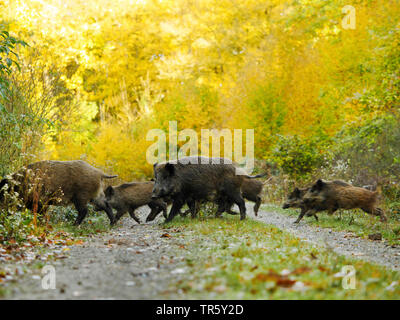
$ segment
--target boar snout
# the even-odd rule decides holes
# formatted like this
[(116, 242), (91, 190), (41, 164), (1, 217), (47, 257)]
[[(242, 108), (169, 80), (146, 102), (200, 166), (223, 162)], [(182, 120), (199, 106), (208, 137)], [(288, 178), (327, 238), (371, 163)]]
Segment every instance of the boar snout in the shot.
[(287, 209), (291, 206), (289, 204), (285, 203), (284, 203), (282, 207), (283, 209)]
[(161, 187), (155, 186), (153, 189), (151, 198), (154, 199), (160, 198), (166, 195), (167, 193), (165, 189)]

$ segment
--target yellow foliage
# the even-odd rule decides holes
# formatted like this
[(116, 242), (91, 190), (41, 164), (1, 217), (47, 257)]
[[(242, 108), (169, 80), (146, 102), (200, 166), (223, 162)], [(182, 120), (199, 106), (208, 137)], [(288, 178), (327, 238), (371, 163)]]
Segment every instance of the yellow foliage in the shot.
[(62, 1), (54, 0), (5, 0), (5, 6), (0, 13), (0, 20), (11, 21), (10, 28), (32, 46), (23, 52), (28, 55), (35, 49), (43, 67), (55, 65), (59, 68), (65, 88), (76, 93), (76, 116), (66, 115), (62, 127), (54, 139), (46, 139), (47, 155), (57, 159), (86, 159), (98, 166), (111, 169), (127, 180), (150, 176), (152, 169), (145, 159), (146, 150), (151, 143), (145, 140), (147, 132), (156, 127), (168, 133), (169, 121), (177, 121), (179, 131), (189, 127), (200, 134), (201, 129), (255, 129), (256, 157), (267, 157), (278, 134), (295, 134), (305, 137), (323, 133), (331, 137), (345, 125), (367, 117), (359, 100), (362, 93), (376, 85), (375, 67), (383, 62), (379, 50), (387, 45), (384, 36), (379, 37), (376, 30), (395, 30), (400, 11), (397, 1), (360, 1), (355, 4), (357, 22), (355, 30), (344, 30), (341, 25), (343, 6), (349, 4), (344, 1), (284, 1), (242, 0), (166, 1), (96, 0), (91, 1), (77, 0)]

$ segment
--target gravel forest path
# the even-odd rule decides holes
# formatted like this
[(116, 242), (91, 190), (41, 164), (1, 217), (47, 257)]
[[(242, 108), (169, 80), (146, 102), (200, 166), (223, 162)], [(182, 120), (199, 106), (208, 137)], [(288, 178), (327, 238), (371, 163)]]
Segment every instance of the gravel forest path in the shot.
[[(295, 218), (271, 211), (260, 210), (258, 216), (254, 218), (267, 224), (274, 225), (280, 229), (287, 231), (302, 239), (319, 244), (333, 250), (335, 253), (385, 266), (394, 270), (400, 271), (400, 247), (393, 247), (387, 244), (383, 241), (375, 241), (359, 238), (354, 233), (341, 231), (335, 231), (328, 228), (317, 227), (309, 225), (304, 219), (298, 224), (294, 224)], [(253, 212), (250, 205), (246, 210)]]
[[(83, 245), (72, 246), (65, 259), (50, 262), (56, 269), (56, 289), (43, 290), (41, 284), (41, 277), (25, 274), (13, 287), (6, 299), (183, 299), (188, 298), (175, 286), (178, 282), (190, 278), (190, 274), (184, 272), (185, 256), (190, 248), (183, 237), (178, 236), (182, 230), (167, 228), (159, 223), (164, 219), (160, 216), (152, 223), (139, 225), (128, 217), (123, 218), (117, 227), (104, 234), (89, 237)], [(254, 217), (252, 206), (248, 206), (249, 217), (268, 224), (274, 225), (293, 234), (302, 239), (328, 247), (339, 254), (380, 264), (395, 270), (400, 270), (400, 248), (393, 248), (380, 241), (372, 241), (355, 237), (353, 234), (308, 225), (306, 221), (302, 221), (298, 226), (293, 224), (293, 217), (286, 216), (275, 212), (260, 210), (258, 217)], [(143, 208), (138, 210), (138, 215), (143, 222), (149, 210)]]

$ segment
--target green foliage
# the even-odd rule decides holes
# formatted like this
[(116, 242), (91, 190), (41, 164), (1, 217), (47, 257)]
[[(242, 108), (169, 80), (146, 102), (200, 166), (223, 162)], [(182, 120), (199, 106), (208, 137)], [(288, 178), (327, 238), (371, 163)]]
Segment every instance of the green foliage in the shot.
[(272, 152), (271, 161), (277, 164), (282, 169), (284, 173), (288, 174), (291, 178), (300, 179), (304, 178), (311, 174), (315, 169), (320, 168), (327, 162), (326, 157), (324, 154), (324, 145), (326, 142), (322, 141), (318, 138), (314, 138), (302, 139), (298, 136), (284, 136), (278, 135), (279, 139), (275, 148)]
[(15, 50), (17, 45), (27, 46), (27, 43), (11, 36), (8, 31), (4, 30), (0, 24), (0, 111), (4, 108), (1, 103), (1, 99), (7, 99), (7, 93), (9, 89), (9, 83), (8, 76), (10, 76), (12, 72), (12, 66), (15, 65), (19, 69), (20, 67), (17, 61), (19, 57)]
[(3, 210), (0, 209), (0, 244), (7, 244), (11, 240), (18, 242), (26, 241), (28, 235), (30, 235), (33, 230), (33, 226), (32, 223), (33, 219), (33, 215), (31, 211), (26, 209), (22, 210), (13, 211)]
[(380, 63), (373, 65), (363, 66), (370, 70), (375, 70), (376, 77), (376, 81), (373, 86), (360, 97), (360, 102), (365, 105), (366, 111), (381, 110), (379, 111), (395, 110), (399, 109), (400, 87), (400, 29), (397, 27), (389, 30), (382, 28), (375, 31), (376, 36), (379, 40), (379, 48), (376, 48), (377, 56), (380, 58), (372, 60), (374, 61), (378, 60)]
[(13, 70), (13, 65), (20, 69), (20, 67), (17, 61), (19, 58), (15, 50), (18, 44), (24, 46), (28, 45), (23, 41), (10, 36), (8, 31), (3, 30), (2, 26), (0, 24), (0, 176), (2, 176), (8, 172), (13, 161), (18, 159), (21, 155), (22, 147), (22, 139), (23, 131), (26, 126), (29, 126), (33, 119), (28, 114), (19, 114), (14, 111), (14, 107), (17, 108), (17, 106), (12, 105), (12, 109), (9, 110), (11, 91), (12, 93), (11, 82), (11, 77)]
[(257, 147), (255, 151), (256, 155), (261, 158), (267, 153), (268, 153), (271, 147), (276, 141), (276, 135), (280, 133), (284, 124), (284, 120), (286, 115), (286, 110), (284, 102), (279, 96), (278, 90), (272, 85), (263, 85), (255, 87), (249, 94), (247, 104), (249, 112), (242, 115), (243, 119), (249, 128), (255, 129), (255, 144)]
[(87, 216), (80, 226), (76, 226), (74, 225), (77, 215), (76, 209), (72, 206), (65, 207), (61, 206), (54, 207), (48, 212), (50, 219), (49, 221), (55, 231), (65, 231), (71, 234), (75, 237), (82, 236), (86, 236), (99, 233), (108, 231), (110, 227), (109, 225), (109, 221), (105, 213), (106, 212), (96, 212), (89, 206), (89, 212)]
[(26, 237), (32, 232), (33, 228), (32, 223), (34, 216), (30, 210), (26, 209), (22, 209), (24, 206), (19, 194), (13, 191), (8, 189), (7, 185), (2, 187), (2, 201), (0, 204), (0, 244), (6, 244), (10, 241), (20, 242), (26, 240)]
[(10, 112), (4, 108), (0, 110), (0, 176), (4, 176), (22, 165), (24, 161), (24, 137), (26, 136), (27, 130), (32, 130), (43, 124), (46, 121), (42, 119), (36, 119), (35, 115), (17, 112)]
[(357, 185), (375, 184), (382, 185), (383, 189), (391, 199), (398, 199), (400, 187), (398, 184), (400, 177), (400, 118), (398, 114), (388, 114), (367, 121), (359, 127), (348, 127), (338, 134), (336, 138), (336, 144), (333, 150), (335, 162), (341, 162), (346, 164), (346, 176), (349, 178)]

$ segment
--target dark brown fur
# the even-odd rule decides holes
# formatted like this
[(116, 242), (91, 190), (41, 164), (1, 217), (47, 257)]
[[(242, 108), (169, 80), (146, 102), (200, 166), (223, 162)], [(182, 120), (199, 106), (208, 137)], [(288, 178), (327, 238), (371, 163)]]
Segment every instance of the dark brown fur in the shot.
[[(260, 176), (254, 176), (238, 175), (235, 166), (231, 161), (221, 158), (189, 157), (185, 157), (177, 161), (154, 165), (155, 184), (152, 195), (156, 198), (168, 196), (173, 199), (173, 204), (170, 212), (167, 221), (171, 221), (187, 201), (193, 215), (195, 215), (195, 203), (198, 201), (210, 201), (218, 203), (222, 198), (237, 204), (240, 210), (241, 220), (246, 218), (246, 210), (244, 200), (241, 194), (241, 187), (245, 177), (254, 178)], [(219, 206), (217, 216), (223, 213), (224, 206)]]
[[(304, 216), (308, 212), (310, 208), (304, 203), (303, 198), (309, 189), (310, 188), (306, 188), (300, 189), (296, 187), (289, 195), (286, 200), (282, 207), (283, 209), (294, 208), (300, 208), (301, 210), (300, 214), (296, 221), (293, 223), (299, 223)], [(316, 214), (312, 214), (315, 218), (318, 222), (318, 218)]]
[[(22, 197), (27, 208), (32, 209), (35, 205), (35, 192), (38, 197), (38, 211), (46, 211), (48, 205), (63, 205), (74, 204), (78, 212), (78, 216), (75, 224), (78, 225), (82, 222), (88, 212), (87, 205), (90, 201), (98, 197), (101, 192), (103, 179), (115, 178), (117, 176), (108, 176), (98, 169), (81, 160), (73, 161), (41, 161), (28, 165), (26, 169), (21, 170), (17, 173), (13, 174), (11, 179), (20, 183), (14, 185), (14, 190), (18, 192)], [(107, 210), (107, 214), (111, 224), (115, 221), (111, 211)], [(7, 179), (6, 183), (10, 183)]]
[(148, 217), (157, 216), (162, 211), (166, 219), (167, 215), (167, 203), (160, 199), (152, 199), (152, 193), (155, 182), (150, 181), (146, 182), (138, 182), (126, 183), (115, 187), (109, 186), (104, 192), (106, 202), (113, 208), (117, 210), (117, 213), (115, 219), (116, 223), (127, 211), (130, 215), (138, 224), (140, 221), (135, 214), (135, 210), (140, 207), (146, 205), (150, 207), (151, 211)]
[[(245, 177), (242, 184), (241, 189), (242, 194), (243, 198), (250, 201), (255, 202), (253, 209), (255, 216), (258, 216), (258, 211), (262, 201), (262, 199), (260, 195), (263, 188), (263, 184), (261, 181), (247, 178)], [(229, 201), (228, 201), (224, 204), (225, 206), (225, 211), (230, 214), (234, 215), (238, 214), (238, 213), (232, 210), (233, 203)]]
[(386, 217), (382, 209), (377, 207), (378, 193), (370, 191), (366, 189), (352, 186), (343, 182), (339, 183), (341, 181), (324, 181), (320, 179), (307, 191), (303, 198), (306, 205), (311, 208), (309, 213), (327, 210), (329, 214), (333, 214), (337, 209), (344, 209), (346, 210), (359, 208), (368, 213), (373, 215), (380, 216), (381, 221), (386, 221)]

